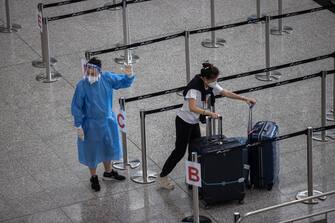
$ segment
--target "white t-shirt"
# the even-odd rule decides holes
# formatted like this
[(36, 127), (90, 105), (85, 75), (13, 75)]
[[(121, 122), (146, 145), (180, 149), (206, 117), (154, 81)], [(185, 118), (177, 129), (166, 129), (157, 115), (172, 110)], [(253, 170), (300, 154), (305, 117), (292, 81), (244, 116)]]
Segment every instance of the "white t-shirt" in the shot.
[[(199, 117), (200, 115), (196, 113), (190, 111), (189, 107), (189, 103), (188, 99), (195, 99), (196, 101), (196, 106), (202, 108), (206, 109), (207, 108), (207, 104), (205, 103), (209, 100), (207, 100), (210, 95), (211, 94), (206, 94), (206, 101), (201, 101), (201, 94), (200, 90), (190, 89), (187, 93), (184, 100), (183, 105), (180, 110), (177, 111), (177, 117), (178, 115), (181, 119), (190, 124), (195, 124), (199, 123)], [(220, 94), (223, 90), (223, 88), (217, 83), (213, 89), (213, 93), (215, 96)]]

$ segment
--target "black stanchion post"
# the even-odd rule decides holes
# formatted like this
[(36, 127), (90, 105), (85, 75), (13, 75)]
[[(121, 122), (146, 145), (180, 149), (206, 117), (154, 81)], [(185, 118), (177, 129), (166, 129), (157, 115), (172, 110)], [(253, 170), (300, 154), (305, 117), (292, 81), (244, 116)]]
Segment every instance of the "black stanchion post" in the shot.
[(241, 216), (239, 212), (234, 212), (234, 223), (238, 223), (240, 218), (241, 218)]
[[(128, 45), (131, 44), (130, 37), (129, 25), (128, 18), (127, 2), (126, 0), (122, 0), (122, 11), (123, 31), (124, 41), (124, 45)], [(132, 53), (131, 49), (125, 49), (124, 54), (124, 56), (119, 58), (115, 58), (115, 62), (119, 64), (131, 64), (136, 63), (139, 59), (140, 58), (136, 55), (132, 55)]]
[(313, 156), (312, 151), (313, 153), (313, 148), (311, 139), (313, 136), (313, 130), (310, 126), (307, 130), (307, 169), (308, 185), (307, 196), (309, 197), (314, 195), (313, 190)]
[(50, 55), (49, 39), (48, 24), (48, 18), (43, 16), (42, 21), (43, 39), (44, 57), (43, 61), (45, 61), (45, 65), (46, 72), (45, 74), (43, 73), (36, 76), (36, 80), (39, 81), (43, 80), (44, 83), (49, 83), (56, 82), (61, 76), (61, 74), (59, 72), (51, 70)]
[(260, 18), (261, 14), (260, 16), (261, 12), (260, 0), (256, 0), (256, 10), (257, 18)]
[[(216, 31), (211, 31), (211, 39), (207, 39), (202, 42), (202, 46), (208, 48), (217, 48), (220, 46), (225, 46), (223, 45), (227, 42), (225, 40), (221, 38), (217, 38), (216, 35)], [(216, 24), (215, 19), (215, 0), (210, 0), (211, 16), (211, 26), (212, 28), (215, 27)]]
[[(194, 185), (192, 187), (193, 206), (193, 222), (198, 223), (200, 223), (199, 212), (199, 198), (198, 187)], [(192, 162), (198, 163), (197, 157), (197, 153), (196, 152), (192, 152)]]
[[(37, 7), (38, 13), (37, 17), (38, 25), (40, 29), (41, 48), (42, 58), (42, 60), (36, 60), (32, 61), (32, 66), (38, 68), (46, 68), (46, 64), (44, 60), (45, 56), (45, 52), (44, 41), (43, 31), (42, 18), (44, 17), (43, 8), (44, 7), (43, 3), (39, 3)], [(56, 58), (50, 57), (50, 63), (52, 66), (56, 64), (57, 62)]]
[[(265, 25), (265, 52), (266, 68), (269, 69), (271, 66), (271, 62), (270, 43), (270, 17), (268, 16), (266, 16)], [(274, 79), (278, 80), (280, 78), (281, 74), (281, 73), (277, 71), (273, 71), (267, 70), (266, 73), (267, 74), (261, 74), (255, 75), (256, 79), (260, 80), (261, 81), (271, 81)]]
[[(297, 193), (296, 197), (297, 201), (308, 197), (322, 194), (322, 192), (313, 189), (313, 153), (312, 155), (313, 149), (312, 143), (313, 133), (313, 128), (308, 126), (307, 131), (307, 190), (303, 191)], [(319, 200), (313, 199), (309, 200), (307, 200), (302, 203), (309, 204), (317, 204)], [(321, 200), (325, 200), (327, 198), (325, 197), (320, 197), (319, 199)]]
[[(274, 35), (282, 35), (286, 33), (286, 34), (290, 34), (293, 30), (293, 28), (288, 26), (283, 26), (282, 18), (279, 18), (278, 21), (278, 27), (276, 28), (271, 29), (271, 34)], [(278, 15), (282, 15), (283, 13), (283, 4), (282, 0), (278, 0)]]
[[(256, 15), (252, 15), (248, 17), (248, 20), (252, 20), (261, 18), (261, 4), (260, 0), (256, 0)], [(265, 14), (262, 14), (262, 16), (265, 16)]]
[(186, 59), (185, 57), (186, 63), (186, 83), (187, 85), (190, 81), (190, 74), (191, 76), (190, 71), (190, 35), (189, 31), (186, 30), (185, 33), (185, 55)]
[[(325, 109), (326, 103), (326, 77), (327, 73), (323, 71), (322, 70), (321, 83), (321, 127), (325, 127), (326, 123), (326, 117), (325, 113), (326, 113)], [(322, 142), (328, 141), (326, 138), (326, 132), (324, 131), (322, 131), (314, 134), (313, 139), (319, 141), (324, 141)], [(320, 133), (321, 137), (316, 137), (317, 134)]]
[[(190, 69), (190, 32), (187, 30), (186, 29), (184, 33), (185, 43), (185, 55), (186, 73), (186, 83), (187, 85), (190, 81), (190, 75), (191, 77), (190, 71), (191, 67)], [(181, 91), (179, 91), (175, 93), (180, 96), (183, 96), (183, 92)]]
[[(321, 80), (321, 127), (325, 127), (326, 125), (326, 85), (327, 71), (322, 71)], [(327, 134), (327, 131), (322, 131), (314, 134), (313, 139), (314, 140), (323, 142), (327, 142), (328, 140), (333, 138), (332, 136)]]
[[(193, 216), (189, 216), (181, 220), (183, 221), (181, 222), (203, 223), (211, 223), (212, 221), (208, 217), (200, 215), (199, 206), (199, 195), (198, 186), (192, 185), (192, 200), (193, 212)], [(198, 156), (196, 152), (192, 152), (192, 162), (198, 163)]]
[[(139, 159), (129, 161), (128, 159), (127, 140), (126, 135), (126, 131), (124, 130), (122, 131), (121, 132), (122, 139), (123, 157), (123, 161), (115, 162), (113, 162), (113, 167), (117, 169), (124, 170), (128, 169), (127, 168), (127, 166), (129, 166), (133, 169), (134, 169), (140, 166), (140, 160), (137, 160)], [(119, 100), (121, 115), (123, 115), (125, 116), (125, 98), (123, 97), (122, 96)], [(124, 121), (125, 119), (125, 117), (123, 117)], [(119, 115), (118, 118), (119, 120)], [(125, 126), (125, 123), (124, 124)]]
[(7, 33), (16, 32), (23, 27), (17, 24), (13, 24), (11, 21), (11, 17), (10, 13), (11, 13), (10, 7), (10, 3), (9, 0), (5, 0), (5, 6), (6, 20), (6, 24), (2, 27), (0, 27), (0, 33)]
[[(335, 72), (333, 75), (333, 109), (330, 110), (327, 114), (327, 120), (330, 121), (335, 121)], [(333, 57), (334, 67), (335, 70), (335, 57)]]
[(142, 171), (137, 172), (134, 176), (131, 177), (131, 181), (132, 180), (137, 183), (142, 184), (149, 184), (155, 182), (156, 176), (157, 178), (157, 173), (150, 171), (147, 170), (147, 163), (146, 144), (146, 136), (145, 117), (145, 112), (142, 108), (140, 111), (141, 127), (141, 137), (142, 157)]

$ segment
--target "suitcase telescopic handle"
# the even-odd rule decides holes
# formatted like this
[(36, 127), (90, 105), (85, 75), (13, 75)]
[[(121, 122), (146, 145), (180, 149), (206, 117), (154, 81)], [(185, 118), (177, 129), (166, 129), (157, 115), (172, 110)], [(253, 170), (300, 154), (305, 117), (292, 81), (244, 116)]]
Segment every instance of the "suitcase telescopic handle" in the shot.
[(249, 111), (248, 124), (247, 133), (248, 139), (249, 139), (252, 129), (252, 124), (253, 120), (252, 120), (253, 118), (252, 117), (254, 104), (250, 104), (252, 105), (249, 105)]
[(219, 115), (218, 120), (218, 134), (222, 137), (223, 137), (222, 126), (223, 121), (221, 120), (223, 119), (221, 115)]
[[(215, 122), (215, 119), (211, 118), (213, 117), (207, 116), (206, 117), (206, 135), (207, 137), (211, 137), (213, 134), (213, 122)], [(222, 127), (222, 117), (220, 114), (217, 119), (218, 121), (218, 134), (221, 136), (223, 136)]]
[(207, 137), (211, 137), (212, 135), (212, 118), (210, 116), (206, 116), (206, 135)]

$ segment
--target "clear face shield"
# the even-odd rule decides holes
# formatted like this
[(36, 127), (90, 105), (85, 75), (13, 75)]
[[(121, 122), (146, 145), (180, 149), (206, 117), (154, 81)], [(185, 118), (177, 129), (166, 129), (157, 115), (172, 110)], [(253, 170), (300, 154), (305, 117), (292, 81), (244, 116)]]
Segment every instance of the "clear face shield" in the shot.
[(92, 84), (99, 80), (101, 73), (101, 68), (96, 65), (88, 63), (86, 63), (83, 65), (84, 77), (87, 78), (90, 83), (91, 84)]

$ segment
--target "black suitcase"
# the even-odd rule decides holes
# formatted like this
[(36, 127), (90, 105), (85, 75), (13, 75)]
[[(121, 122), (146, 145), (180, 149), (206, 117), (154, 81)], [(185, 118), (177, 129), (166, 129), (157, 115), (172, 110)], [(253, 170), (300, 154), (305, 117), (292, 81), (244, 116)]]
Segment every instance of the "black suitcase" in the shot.
[[(274, 139), (278, 134), (279, 130), (278, 126), (275, 122), (269, 121), (261, 121), (256, 123), (252, 129), (249, 134), (249, 143), (254, 145), (249, 148), (249, 155), (248, 160), (250, 167), (250, 187), (253, 186), (257, 188), (266, 188), (269, 190), (271, 190), (274, 184), (278, 181), (279, 175), (279, 160), (278, 145), (276, 141), (272, 142), (261, 142), (264, 141)], [(257, 143), (261, 143), (258, 146)]]
[[(246, 142), (247, 142), (246, 138), (239, 137), (227, 138), (222, 135), (222, 132), (217, 135), (209, 136), (199, 138), (192, 141), (190, 145), (190, 150), (193, 152), (197, 152), (199, 156), (198, 161), (201, 166), (202, 187), (199, 189), (200, 197), (206, 206), (222, 202), (236, 200), (242, 203), (245, 196), (245, 182), (248, 177), (248, 172), (245, 168), (246, 159), (247, 157)], [(222, 124), (222, 117), (220, 117), (219, 127)]]

